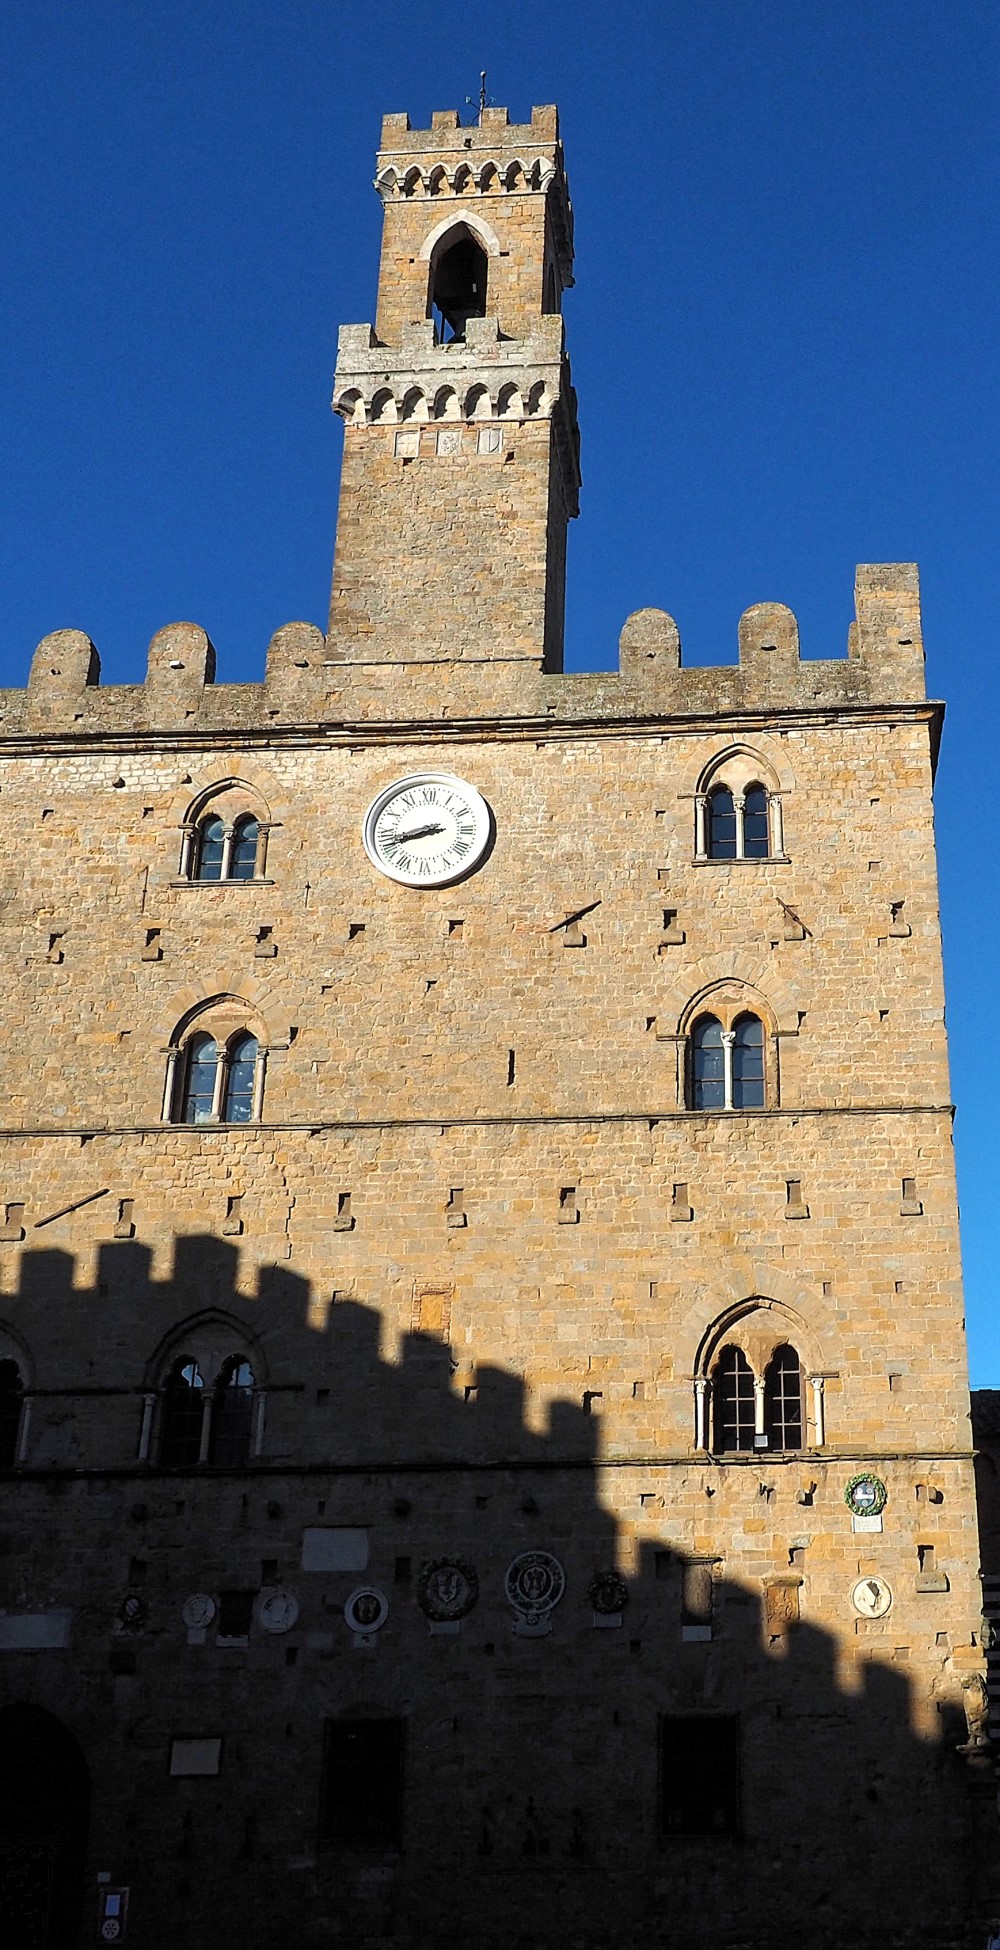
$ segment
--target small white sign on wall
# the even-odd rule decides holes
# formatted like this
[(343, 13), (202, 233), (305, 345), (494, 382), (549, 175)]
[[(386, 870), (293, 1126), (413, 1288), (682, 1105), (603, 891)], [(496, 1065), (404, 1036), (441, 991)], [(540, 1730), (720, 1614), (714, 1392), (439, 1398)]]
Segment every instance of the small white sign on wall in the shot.
[(318, 1526), (305, 1529), (302, 1536), (301, 1568), (305, 1571), (325, 1572), (336, 1571), (362, 1571), (369, 1567), (369, 1533), (367, 1528)]

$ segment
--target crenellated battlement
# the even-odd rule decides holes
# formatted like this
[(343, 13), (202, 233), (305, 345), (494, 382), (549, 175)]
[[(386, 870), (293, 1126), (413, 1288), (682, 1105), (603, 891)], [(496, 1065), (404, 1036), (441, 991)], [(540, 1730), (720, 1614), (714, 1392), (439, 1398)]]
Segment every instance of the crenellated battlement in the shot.
[(796, 619), (789, 608), (772, 602), (754, 605), (739, 619), (739, 664), (684, 668), (678, 624), (664, 610), (646, 609), (630, 614), (621, 633), (619, 671), (555, 673), (524, 659), (395, 661), (378, 655), (359, 659), (358, 647), (305, 622), (288, 623), (271, 637), (263, 683), (217, 684), (215, 648), (195, 623), (175, 623), (157, 632), (150, 645), (144, 684), (101, 686), (99, 652), (85, 633), (66, 629), (44, 637), (34, 653), (27, 688), (0, 691), (0, 740), (28, 734), (74, 737), (239, 733), (271, 737), (319, 723), (325, 730), (411, 726), (423, 736), (436, 721), (455, 731), (462, 723), (495, 724), (504, 736), (563, 724), (614, 725), (717, 715), (825, 712), (845, 708), (920, 704), (926, 697), (917, 569), (913, 564), (859, 566), (855, 588), (856, 611), (844, 660), (802, 661)]
[(533, 106), (529, 124), (512, 124), (505, 106), (486, 106), (475, 122), (467, 126), (462, 124), (457, 110), (433, 111), (429, 129), (413, 129), (406, 112), (385, 114), (382, 119), (379, 155), (434, 155), (453, 150), (485, 154), (498, 149), (506, 153), (513, 148), (524, 147), (531, 151), (553, 147), (559, 140), (559, 119), (556, 105)]

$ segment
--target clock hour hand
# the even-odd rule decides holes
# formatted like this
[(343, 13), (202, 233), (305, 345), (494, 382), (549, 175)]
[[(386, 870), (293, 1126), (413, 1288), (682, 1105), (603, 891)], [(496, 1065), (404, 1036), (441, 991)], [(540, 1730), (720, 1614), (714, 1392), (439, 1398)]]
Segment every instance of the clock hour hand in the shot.
[(429, 835), (439, 833), (444, 830), (442, 825), (438, 823), (429, 823), (405, 833), (397, 833), (395, 837), (398, 844), (405, 844)]

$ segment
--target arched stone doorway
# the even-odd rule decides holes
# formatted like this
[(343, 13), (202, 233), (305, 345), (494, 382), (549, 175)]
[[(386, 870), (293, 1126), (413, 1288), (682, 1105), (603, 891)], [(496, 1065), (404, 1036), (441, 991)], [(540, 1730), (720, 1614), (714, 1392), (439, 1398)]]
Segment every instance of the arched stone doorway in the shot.
[(12, 1704), (0, 1710), (0, 1914), (5, 1920), (5, 1940), (13, 1950), (76, 1950), (80, 1933), (91, 1781), (83, 1754), (73, 1735), (55, 1718), (34, 1704)]

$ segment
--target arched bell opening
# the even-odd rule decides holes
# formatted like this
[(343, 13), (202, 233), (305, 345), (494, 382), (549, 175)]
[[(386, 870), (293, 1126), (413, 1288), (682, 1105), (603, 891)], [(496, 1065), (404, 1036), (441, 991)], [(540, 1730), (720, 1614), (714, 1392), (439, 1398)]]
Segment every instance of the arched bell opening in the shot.
[(433, 318), (436, 344), (446, 344), (464, 340), (468, 318), (485, 316), (488, 276), (488, 258), (485, 250), (466, 225), (460, 225), (448, 230), (431, 259), (427, 315)]

